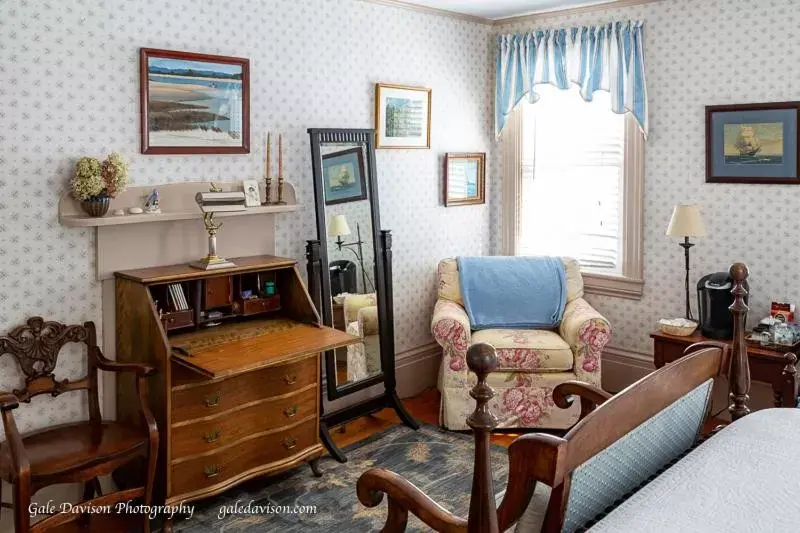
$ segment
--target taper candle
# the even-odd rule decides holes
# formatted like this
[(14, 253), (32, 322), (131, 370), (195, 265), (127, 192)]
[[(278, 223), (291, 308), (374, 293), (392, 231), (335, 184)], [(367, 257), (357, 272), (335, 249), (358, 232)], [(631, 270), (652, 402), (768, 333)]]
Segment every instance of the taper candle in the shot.
[(265, 176), (266, 180), (270, 180), (271, 146), (270, 148), (271, 142), (270, 134), (268, 131), (266, 134), (266, 147)]
[(282, 144), (282, 133), (280, 133), (279, 136), (279, 148), (278, 146), (279, 152), (279, 158), (278, 162), (279, 166), (278, 171), (278, 179), (282, 179), (283, 175), (282, 168), (283, 155)]

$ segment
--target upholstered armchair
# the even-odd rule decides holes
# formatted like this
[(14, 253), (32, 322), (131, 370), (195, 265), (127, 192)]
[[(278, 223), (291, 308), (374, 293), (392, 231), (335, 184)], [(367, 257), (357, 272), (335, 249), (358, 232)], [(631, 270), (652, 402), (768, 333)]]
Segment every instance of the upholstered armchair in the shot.
[(435, 306), (431, 327), (434, 338), (444, 349), (438, 385), (441, 393), (440, 424), (451, 430), (467, 430), (466, 419), (476, 404), (468, 392), (475, 382), (475, 375), (467, 372), (466, 353), (470, 345), (481, 342), (491, 344), (497, 351), (498, 367), (487, 380), (497, 393), (488, 406), (498, 418), (500, 428), (541, 428), (564, 429), (572, 426), (578, 419), (581, 410), (577, 405), (565, 410), (555, 406), (551, 392), (559, 384), (569, 380), (579, 380), (601, 387), (601, 355), (611, 336), (610, 323), (583, 299), (583, 282), (577, 261), (563, 257), (567, 278), (567, 301), (562, 321), (556, 330), (516, 329), (487, 329), (473, 332), (462, 300), (457, 262), (453, 258), (440, 261), (438, 268), (438, 300)]
[(377, 303), (375, 292), (368, 294), (348, 294), (343, 301), (343, 312), (346, 324), (346, 332), (361, 338), (362, 343), (347, 346), (347, 381), (358, 381), (381, 370), (380, 361), (380, 351)]

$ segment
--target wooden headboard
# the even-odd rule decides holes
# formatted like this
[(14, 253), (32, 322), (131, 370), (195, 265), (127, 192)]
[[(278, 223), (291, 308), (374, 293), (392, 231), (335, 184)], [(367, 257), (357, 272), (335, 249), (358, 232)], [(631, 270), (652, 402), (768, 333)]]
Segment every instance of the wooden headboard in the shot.
[(466, 519), (454, 515), (435, 503), (416, 487), (400, 476), (384, 469), (371, 469), (360, 477), (357, 487), (359, 500), (369, 507), (378, 506), (385, 492), (389, 496), (388, 515), (384, 532), (405, 531), (409, 510), (436, 531), (490, 533), (504, 531), (517, 521), (528, 504), (539, 480), (552, 488), (542, 531), (561, 531), (564, 524), (573, 472), (629, 434), (701, 388), (702, 405), (695, 408), (697, 432), (710, 413), (710, 384), (714, 378), (725, 374), (729, 377), (730, 415), (734, 422), (749, 413), (750, 376), (745, 331), (747, 310), (745, 282), (749, 273), (746, 264), (736, 263), (730, 267), (734, 300), (730, 307), (734, 323), (732, 344), (705, 342), (690, 346), (685, 357), (652, 373), (614, 396), (585, 383), (570, 381), (555, 388), (553, 398), (558, 407), (569, 407), (577, 395), (581, 402), (581, 419), (563, 438), (543, 433), (526, 434), (515, 440), (509, 448), (509, 480), (501, 506), (496, 508), (490, 453), (490, 434), (498, 422), (487, 406), (495, 393), (487, 383), (487, 377), (496, 368), (497, 360), (494, 348), (486, 344), (475, 344), (468, 349), (467, 363), (479, 380), (470, 393), (476, 401), (475, 410), (466, 421), (474, 431), (475, 447), (473, 482), (469, 515)]

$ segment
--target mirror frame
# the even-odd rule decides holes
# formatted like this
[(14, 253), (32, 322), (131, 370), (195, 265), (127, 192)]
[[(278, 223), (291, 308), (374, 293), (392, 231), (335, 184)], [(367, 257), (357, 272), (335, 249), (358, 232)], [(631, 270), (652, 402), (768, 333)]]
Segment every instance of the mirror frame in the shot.
[(368, 199), (370, 203), (374, 254), (374, 275), (378, 312), (381, 371), (360, 381), (338, 385), (336, 379), (335, 351), (327, 351), (324, 355), (328, 399), (332, 401), (380, 383), (385, 382), (387, 362), (393, 362), (393, 353), (394, 347), (393, 330), (387, 322), (391, 318), (387, 305), (386, 274), (380, 230), (379, 208), (377, 182), (375, 174), (376, 163), (375, 152), (375, 131), (370, 129), (313, 128), (308, 130), (310, 136), (311, 148), (317, 234), (321, 264), (320, 273), (320, 313), (324, 325), (332, 327), (333, 321), (329, 263), (327, 249), (327, 223), (325, 205), (321, 147), (322, 143), (361, 144), (365, 145), (368, 168), (364, 176), (367, 181)]

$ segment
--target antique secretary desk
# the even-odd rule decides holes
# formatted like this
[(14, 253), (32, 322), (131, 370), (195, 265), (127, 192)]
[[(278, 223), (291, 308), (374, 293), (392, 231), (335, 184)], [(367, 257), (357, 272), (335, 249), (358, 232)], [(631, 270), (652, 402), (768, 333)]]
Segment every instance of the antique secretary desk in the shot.
[[(166, 185), (161, 192), (162, 214), (136, 220), (86, 219), (63, 197), (60, 207), (60, 220), (63, 225), (96, 227), (98, 277), (103, 281), (104, 346), (107, 352), (115, 352), (117, 361), (147, 362), (159, 370), (149, 383), (148, 400), (158, 424), (160, 438), (154, 500), (171, 505), (213, 496), (253, 477), (279, 472), (308, 461), (316, 474), (315, 460), (326, 452), (319, 438), (320, 388), (320, 353), (358, 342), (358, 337), (323, 325), (301, 278), (295, 260), (268, 254), (274, 250), (274, 216), (226, 216), (221, 236), (222, 252), (258, 251), (262, 254), (233, 258), (234, 267), (208, 271), (191, 268), (188, 262), (204, 255), (205, 240), (197, 207), (189, 204), (196, 190), (207, 190), (207, 183)], [(122, 420), (136, 417), (133, 384), (121, 379), (114, 384), (104, 383), (104, 387), (116, 387), (116, 417)], [(288, 187), (288, 205), (253, 208), (242, 215), (270, 215), (295, 208), (293, 190)], [(137, 472), (120, 471), (114, 478), (121, 483)]]

